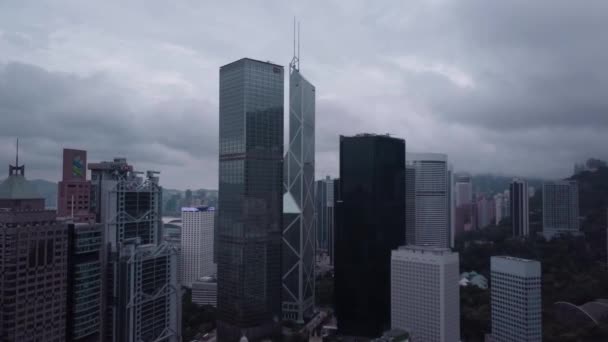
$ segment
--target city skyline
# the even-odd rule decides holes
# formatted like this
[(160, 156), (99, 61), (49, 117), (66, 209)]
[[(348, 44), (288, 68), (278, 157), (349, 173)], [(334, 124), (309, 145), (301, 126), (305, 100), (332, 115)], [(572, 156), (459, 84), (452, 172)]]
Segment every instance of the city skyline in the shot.
[[(245, 55), (285, 65), (289, 61), (291, 36), (288, 29), (295, 14), (302, 23), (302, 64), (317, 86), (319, 123), (316, 178), (337, 174), (338, 135), (371, 131), (407, 137), (412, 151), (433, 151), (449, 154), (456, 170), (501, 173), (510, 176), (560, 178), (568, 176), (574, 163), (592, 156), (606, 160), (602, 130), (608, 123), (603, 112), (606, 104), (600, 90), (608, 76), (600, 66), (607, 53), (592, 39), (584, 39), (606, 24), (597, 14), (605, 12), (604, 3), (581, 6), (555, 5), (547, 14), (546, 3), (502, 3), (489, 9), (476, 1), (456, 8), (454, 1), (394, 3), (344, 6), (337, 3), (311, 4), (275, 3), (266, 7), (220, 5), (214, 7), (150, 5), (145, 11), (135, 5), (116, 7), (109, 3), (87, 5), (56, 2), (52, 5), (30, 6), (22, 2), (4, 2), (0, 7), (0, 78), (14, 80), (11, 87), (0, 85), (0, 107), (5, 121), (0, 131), (5, 147), (17, 136), (22, 137), (24, 159), (32, 161), (29, 169), (30, 179), (59, 180), (58, 161), (49, 157), (66, 146), (87, 149), (91, 160), (99, 160), (108, 155), (128, 157), (143, 168), (162, 171), (166, 188), (216, 188), (217, 118), (218, 107), (217, 68), (225, 61)], [(542, 32), (568, 37), (581, 43), (576, 54), (550, 39), (537, 44)], [(187, 184), (179, 174), (195, 172), (203, 167), (208, 171), (194, 184)], [(0, 160), (13, 160), (11, 147), (0, 148)], [(507, 18), (518, 17), (522, 22), (516, 30)], [(594, 75), (591, 81), (580, 82), (579, 74)], [(333, 29), (335, 17), (344, 23), (338, 30)], [(256, 13), (242, 21), (244, 13)], [(568, 25), (563, 25), (562, 17), (569, 17)], [(14, 105), (15, 100), (25, 104), (23, 108)], [(227, 22), (240, 22), (228, 29)], [(406, 13), (402, 19), (393, 13)], [(587, 55), (579, 51), (594, 51)]]

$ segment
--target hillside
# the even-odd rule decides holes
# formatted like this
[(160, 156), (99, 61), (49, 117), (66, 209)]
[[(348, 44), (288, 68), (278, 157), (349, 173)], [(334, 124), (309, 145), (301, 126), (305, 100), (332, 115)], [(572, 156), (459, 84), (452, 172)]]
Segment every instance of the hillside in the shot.
[[(489, 174), (478, 174), (472, 176), (473, 189), (474, 193), (480, 193), (493, 194), (501, 192), (509, 188), (509, 186), (514, 177), (512, 176), (508, 176)], [(528, 185), (533, 187), (538, 190), (541, 189), (543, 180), (541, 179), (532, 179), (526, 178)]]

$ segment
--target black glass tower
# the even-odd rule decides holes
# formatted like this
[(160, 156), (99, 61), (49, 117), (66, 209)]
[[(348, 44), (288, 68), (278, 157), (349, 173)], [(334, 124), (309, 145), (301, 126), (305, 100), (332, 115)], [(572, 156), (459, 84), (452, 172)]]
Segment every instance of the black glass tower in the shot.
[(405, 140), (382, 135), (363, 134), (351, 137), (340, 136), (340, 175), (339, 196), (337, 202), (335, 236), (335, 299), (338, 330), (342, 335), (372, 337), (381, 335), (383, 331), (390, 329), (390, 265), (391, 251), (404, 244), (405, 238)]
[(281, 242), (283, 194), (283, 135), (284, 71), (282, 66), (245, 58), (220, 67), (219, 175), (218, 221), (216, 243), (218, 270), (218, 341), (226, 342), (239, 341), (243, 335), (250, 341), (259, 341), (266, 338), (277, 339), (280, 335), (281, 303)]

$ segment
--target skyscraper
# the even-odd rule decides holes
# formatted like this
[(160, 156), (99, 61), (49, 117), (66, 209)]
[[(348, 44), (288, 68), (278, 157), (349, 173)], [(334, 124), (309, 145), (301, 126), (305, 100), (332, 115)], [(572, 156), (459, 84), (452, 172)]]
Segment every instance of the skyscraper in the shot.
[(452, 240), (452, 229), (451, 225), (452, 221), (451, 180), (446, 154), (426, 153), (422, 154), (416, 153), (408, 153), (407, 158), (408, 164), (413, 166), (416, 170), (415, 177), (415, 201), (416, 219), (414, 237), (416, 245), (423, 245), (441, 247), (450, 247)]
[(180, 282), (182, 286), (191, 287), (193, 282), (204, 276), (209, 276), (216, 273), (216, 267), (213, 261), (213, 251), (215, 211), (213, 207), (186, 207), (181, 210), (182, 219), (180, 259)]
[(504, 195), (501, 193), (499, 193), (494, 195), (495, 213), (495, 224), (498, 225), (505, 216), (504, 215)]
[(543, 234), (548, 238), (552, 238), (557, 235), (564, 234), (578, 234), (580, 229), (579, 216), (578, 185), (576, 181), (555, 181), (553, 182), (547, 182), (543, 184)]
[(528, 185), (525, 180), (515, 178), (510, 185), (509, 193), (510, 195), (510, 208), (513, 232), (513, 236), (527, 236), (530, 234), (529, 227), (529, 206)]
[(542, 338), (541, 271), (541, 264), (537, 261), (504, 256), (491, 257), (491, 306), (492, 342), (509, 342), (513, 341), (530, 342), (540, 342)]
[(103, 290), (104, 269), (103, 256), (104, 251), (103, 236), (103, 224), (91, 222), (86, 223), (82, 222), (75, 223), (67, 221), (68, 229), (68, 264), (67, 279), (68, 283), (67, 334), (67, 341), (101, 341), (104, 315)]
[(457, 208), (458, 207), (464, 205), (473, 203), (473, 193), (472, 180), (471, 176), (467, 175), (460, 175), (456, 177), (455, 186), (455, 194), (456, 200), (455, 204)]
[(315, 197), (317, 246), (321, 250), (327, 251), (331, 258), (331, 250), (333, 249), (331, 236), (333, 235), (334, 223), (334, 180), (328, 176), (324, 179), (318, 180), (315, 183)]
[(0, 186), (0, 263), (0, 289), (2, 301), (0, 308), (0, 341), (62, 341), (66, 340), (67, 268), (67, 225), (56, 220), (55, 210), (45, 210), (45, 203), (43, 198), (37, 194), (24, 175), (25, 165), (19, 166), (17, 158), (15, 166), (9, 165), (9, 176)]
[(419, 246), (405, 246), (393, 251), (391, 259), (391, 329), (402, 329), (409, 332), (413, 342), (460, 342), (460, 315), (459, 258), (458, 253), (452, 252), (447, 248)]
[(295, 56), (290, 66), (290, 78), (289, 145), (284, 162), (284, 183), (286, 200), (293, 200), (299, 212), (295, 215), (289, 213), (283, 217), (283, 242), (282, 259), (283, 299), (282, 308), (283, 318), (303, 323), (305, 318), (311, 316), (314, 304), (316, 238), (315, 223), (315, 190), (314, 186), (315, 166), (315, 87), (300, 74), (298, 60)]
[(76, 222), (87, 222), (95, 217), (90, 211), (90, 191), (91, 183), (87, 179), (87, 152), (82, 150), (68, 149), (63, 149), (63, 166), (62, 179), (58, 184), (58, 217), (70, 217)]
[(494, 223), (495, 223), (495, 214), (496, 206), (493, 197), (489, 197), (482, 193), (477, 199), (476, 204), (477, 224), (479, 229), (484, 228)]
[(283, 128), (284, 78), (282, 66), (245, 58), (220, 67), (219, 140), (219, 188), (216, 248), (218, 271), (218, 341), (237, 341), (244, 335), (251, 341), (280, 335), (281, 305), (281, 259), (283, 198)]
[(335, 230), (335, 298), (338, 329), (342, 334), (361, 336), (378, 336), (390, 327), (390, 261), (391, 251), (405, 242), (405, 141), (384, 135), (361, 134), (350, 137), (340, 136), (340, 191), (337, 211), (339, 216)]
[(406, 165), (405, 173), (406, 175), (405, 185), (406, 187), (406, 198), (405, 202), (406, 206), (406, 212), (405, 216), (406, 222), (405, 227), (406, 239), (406, 243), (412, 245), (416, 244), (416, 190), (416, 167), (413, 165)]
[(104, 341), (127, 341), (148, 340), (181, 341), (181, 291), (177, 277), (178, 271), (177, 267), (178, 252), (175, 246), (162, 242), (161, 196), (163, 191), (159, 184), (158, 172), (147, 171), (143, 177), (123, 158), (116, 158), (111, 162), (88, 164), (91, 171), (92, 192), (91, 205), (99, 222), (103, 223), (107, 254), (104, 256), (106, 267), (105, 282), (106, 310), (104, 336)]
[(114, 261), (115, 277), (117, 286), (114, 291), (114, 341), (158, 341), (177, 342), (181, 341), (181, 293), (178, 288), (177, 265), (177, 252), (172, 245), (166, 243), (158, 245), (152, 244), (141, 244), (141, 237), (126, 240), (121, 244), (118, 260)]

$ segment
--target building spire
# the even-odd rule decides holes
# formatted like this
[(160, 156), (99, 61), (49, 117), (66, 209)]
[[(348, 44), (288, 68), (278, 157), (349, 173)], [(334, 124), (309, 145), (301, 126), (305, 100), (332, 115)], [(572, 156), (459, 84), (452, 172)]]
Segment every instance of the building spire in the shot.
[(19, 159), (18, 155), (19, 151), (19, 141), (17, 137), (16, 146), (16, 151), (15, 164), (14, 166), (9, 164), (9, 176), (13, 175), (17, 175), (19, 174), (24, 177), (24, 166), (19, 166)]
[(298, 21), (296, 26), (296, 18), (294, 15), (293, 43), (293, 56), (292, 60), (290, 64), (290, 69), (295, 70), (299, 70), (299, 66), (300, 44), (300, 24)]

